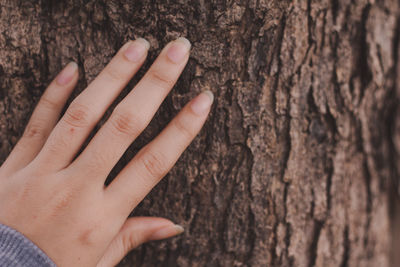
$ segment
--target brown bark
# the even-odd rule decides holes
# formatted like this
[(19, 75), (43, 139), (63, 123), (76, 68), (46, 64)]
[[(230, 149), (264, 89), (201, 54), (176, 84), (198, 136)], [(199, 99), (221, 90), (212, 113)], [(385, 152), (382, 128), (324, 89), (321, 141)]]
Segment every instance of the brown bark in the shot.
[(391, 189), (399, 177), (400, 127), (399, 105), (400, 81), (398, 77), (400, 19), (397, 0), (372, 1), (328, 0), (169, 1), (82, 1), (42, 1), (0, 0), (0, 111), (1, 159), (4, 160), (22, 132), (32, 110), (46, 85), (69, 60), (79, 62), (81, 77), (78, 93), (93, 79), (126, 40), (145, 36), (152, 44), (150, 59), (141, 74), (167, 42), (182, 34), (193, 42), (191, 58), (180, 80), (145, 133), (135, 142), (115, 169), (114, 174), (177, 113), (189, 99), (202, 90), (209, 89), (215, 93), (216, 101), (206, 126), (170, 173), (135, 210), (134, 214), (164, 216), (185, 226), (186, 230), (182, 236), (166, 241), (147, 244), (129, 254), (119, 266), (257, 266), (389, 266), (390, 238), (390, 210), (396, 210), (391, 201)]

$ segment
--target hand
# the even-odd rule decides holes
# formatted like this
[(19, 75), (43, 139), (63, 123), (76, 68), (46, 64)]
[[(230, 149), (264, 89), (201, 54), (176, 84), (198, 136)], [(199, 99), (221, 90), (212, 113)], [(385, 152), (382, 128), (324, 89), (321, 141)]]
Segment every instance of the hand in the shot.
[(204, 124), (212, 102), (212, 94), (208, 91), (200, 94), (187, 105), (183, 109), (156, 138), (142, 149), (117, 176), (109, 186), (104, 186), (105, 179), (133, 140), (144, 130), (183, 70), (189, 57), (190, 43), (181, 37), (167, 45), (142, 79), (134, 88), (117, 106), (108, 120), (91, 140), (87, 147), (77, 156), (85, 140), (113, 101), (144, 62), (150, 44), (142, 38), (126, 43), (101, 73), (70, 105), (60, 120), (60, 113), (78, 79), (77, 65), (71, 62), (47, 88), (33, 114), (22, 137), (0, 169), (0, 222), (21, 232), (38, 246), (59, 266), (111, 266), (117, 264), (128, 251), (146, 241), (166, 238), (182, 232), (182, 228), (165, 219), (140, 217), (128, 219), (129, 214), (170, 169)]

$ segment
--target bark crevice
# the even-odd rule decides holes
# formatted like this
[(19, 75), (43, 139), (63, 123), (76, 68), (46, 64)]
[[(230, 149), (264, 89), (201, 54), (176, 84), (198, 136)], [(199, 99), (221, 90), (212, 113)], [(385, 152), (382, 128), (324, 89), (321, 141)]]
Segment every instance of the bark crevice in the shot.
[(214, 92), (215, 100), (210, 117), (201, 132), (168, 175), (131, 214), (164, 216), (185, 227), (185, 234), (165, 241), (145, 244), (128, 255), (120, 266), (344, 266), (387, 266), (389, 212), (394, 211), (386, 199), (393, 183), (400, 192), (399, 173), (399, 69), (400, 17), (398, 13), (400, 2), (396, 0), (368, 1), (345, 1), (341, 0), (307, 1), (274, 0), (268, 1), (182, 1), (178, 2), (77, 0), (67, 3), (60, 1), (0, 1), (0, 138), (0, 162), (4, 160), (17, 141), (35, 103), (47, 85), (71, 59), (79, 64), (80, 80), (75, 96), (98, 74), (124, 42), (135, 37), (145, 37), (151, 44), (148, 59), (139, 73), (118, 97), (118, 101), (127, 94), (167, 43), (180, 36), (188, 37), (193, 44), (189, 62), (178, 82), (146, 130), (130, 147), (107, 179), (107, 185), (129, 160), (162, 129), (185, 104), (202, 90), (208, 89)]

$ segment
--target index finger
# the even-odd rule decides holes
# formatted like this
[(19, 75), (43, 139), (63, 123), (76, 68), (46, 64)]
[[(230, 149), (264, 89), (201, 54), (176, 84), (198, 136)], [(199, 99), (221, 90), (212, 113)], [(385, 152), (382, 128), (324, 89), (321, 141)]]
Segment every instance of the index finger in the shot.
[(190, 42), (184, 38), (180, 38), (169, 43), (162, 51), (145, 75), (134, 88), (116, 107), (108, 120), (97, 133), (82, 153), (71, 166), (71, 168), (82, 169), (90, 167), (94, 179), (100, 181), (99, 185), (103, 185), (106, 178), (109, 173), (129, 146), (135, 139), (146, 127), (167, 95), (173, 87), (183, 70), (189, 58)]
[(163, 177), (173, 166), (183, 152), (191, 142), (200, 130), (206, 120), (208, 114), (214, 97), (210, 91), (205, 91), (199, 95), (188, 104), (183, 109), (156, 138), (142, 149), (120, 173), (106, 189), (105, 196), (110, 199), (105, 201), (108, 203), (114, 203), (115, 207), (112, 212), (116, 212), (123, 215), (128, 215), (131, 211), (149, 192)]

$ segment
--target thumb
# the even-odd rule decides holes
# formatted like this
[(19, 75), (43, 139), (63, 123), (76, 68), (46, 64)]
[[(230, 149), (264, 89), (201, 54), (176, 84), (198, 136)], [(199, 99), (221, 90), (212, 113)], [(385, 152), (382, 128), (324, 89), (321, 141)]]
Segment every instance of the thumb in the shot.
[(97, 266), (98, 267), (108, 267), (117, 265), (129, 251), (148, 241), (165, 239), (182, 233), (184, 231), (183, 227), (163, 218), (153, 217), (134, 217), (128, 219), (121, 228), (119, 232), (111, 242)]

